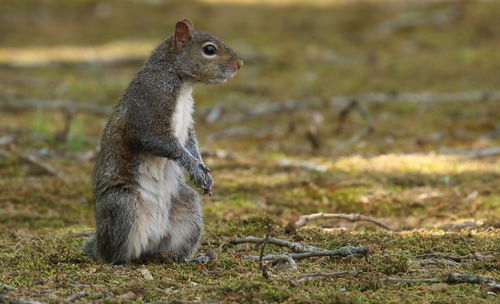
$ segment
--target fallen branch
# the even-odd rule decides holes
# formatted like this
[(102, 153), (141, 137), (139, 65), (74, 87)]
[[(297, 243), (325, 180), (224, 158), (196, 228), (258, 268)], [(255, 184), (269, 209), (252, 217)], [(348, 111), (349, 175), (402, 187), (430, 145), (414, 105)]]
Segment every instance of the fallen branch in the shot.
[(0, 146), (7, 145), (8, 145), (14, 142), (15, 141), (15, 137), (13, 136), (7, 135), (9, 136), (6, 136), (0, 137)]
[[(314, 251), (325, 250), (320, 248), (308, 245), (304, 245), (298, 242), (292, 242), (285, 240), (278, 239), (270, 237), (267, 240), (267, 243), (289, 248), (296, 253), (304, 253)], [(251, 236), (247, 236), (249, 237), (239, 238), (231, 242), (234, 244), (248, 243), (261, 244), (265, 242), (266, 240), (265, 238), (258, 238)]]
[[(39, 159), (38, 157), (34, 155), (27, 152), (18, 151), (14, 151), (15, 155), (17, 155), (22, 159), (27, 162), (43, 170), (44, 172), (57, 177), (63, 180), (66, 180), (64, 175), (48, 164)], [(13, 154), (12, 152), (3, 150), (0, 150), (0, 156), (4, 156), (5, 157)]]
[(295, 260), (297, 260), (315, 257), (367, 257), (370, 255), (370, 251), (368, 247), (362, 246), (352, 247), (354, 246), (348, 246), (333, 250), (328, 250), (314, 251), (302, 253), (293, 253), (275, 254), (271, 254), (262, 256), (248, 255), (242, 257), (248, 259), (261, 260), (273, 260), (283, 255), (288, 256)]
[(73, 283), (69, 283), (70, 286), (80, 288), (100, 288), (105, 287), (105, 285), (97, 284), (89, 284)]
[(63, 157), (71, 159), (75, 159), (81, 161), (89, 161), (95, 159), (97, 155), (98, 151), (96, 148), (95, 150), (79, 151), (71, 152), (73, 151), (65, 151), (61, 154), (57, 155), (59, 157)]
[(388, 278), (387, 280), (388, 282), (401, 283), (439, 283), (443, 282), (443, 280), (438, 278)]
[(430, 259), (424, 259), (410, 260), (409, 259), (408, 264), (421, 265), (437, 265), (441, 264), (453, 266), (457, 266), (461, 264), (457, 262), (449, 259), (441, 258), (432, 258)]
[[(237, 123), (253, 119), (279, 114), (284, 114), (295, 111), (314, 108), (323, 111), (329, 106), (339, 106), (345, 108), (352, 100), (356, 100), (359, 104), (372, 103), (400, 102), (415, 103), (429, 103), (452, 102), (482, 101), (487, 100), (500, 100), (500, 91), (464, 91), (460, 92), (448, 92), (444, 93), (422, 92), (408, 92), (404, 93), (394, 92), (372, 92), (351, 96), (335, 96), (330, 99), (329, 105), (322, 100), (311, 100), (289, 101), (279, 102), (273, 101), (271, 105), (265, 105), (246, 113), (238, 115), (221, 115), (220, 119), (230, 122)], [(232, 111), (237, 112), (247, 111), (245, 108), (236, 108), (232, 107), (230, 113), (227, 108), (224, 114), (231, 114)]]
[(209, 158), (226, 159), (230, 160), (238, 158), (237, 157), (237, 155), (233, 152), (228, 151), (220, 149), (215, 149), (217, 150), (202, 150), (200, 151), (203, 158)]
[(467, 157), (472, 158), (481, 158), (486, 157), (495, 156), (500, 154), (500, 146), (494, 146), (496, 147), (491, 147), (475, 151), (468, 152), (466, 155)]
[[(397, 102), (407, 102), (411, 103), (415, 102), (426, 103), (451, 102), (470, 101), (496, 100), (500, 100), (500, 91), (465, 91), (461, 92), (435, 93), (428, 92), (410, 93), (387, 92), (389, 93), (375, 92), (367, 93), (359, 96), (355, 99), (362, 103), (374, 103)], [(331, 98), (330, 103), (332, 105), (347, 105), (354, 97), (346, 96), (337, 96)]]
[(464, 221), (464, 222), (453, 224), (447, 224), (438, 226), (437, 228), (442, 230), (449, 231), (456, 231), (467, 230), (476, 229), (482, 227), (483, 223), (477, 223), (473, 221)]
[(321, 140), (320, 139), (320, 135), (319, 128), (315, 126), (310, 126), (306, 132), (305, 136), (311, 145), (311, 148), (316, 151), (320, 149), (322, 146)]
[(40, 168), (44, 171), (63, 180), (66, 180), (65, 175), (60, 172), (48, 164), (42, 161), (36, 156), (27, 152), (25, 152), (17, 151), (16, 154), (26, 161)]
[(325, 272), (326, 273), (308, 273), (302, 274), (300, 275), (298, 280), (293, 282), (298, 283), (299, 283), (311, 281), (318, 280), (335, 277), (342, 277), (348, 275), (357, 275), (363, 272), (362, 270), (351, 270), (349, 271)]
[(339, 133), (343, 128), (346, 120), (348, 116), (352, 111), (357, 110), (361, 117), (365, 122), (366, 126), (365, 128), (367, 133), (372, 132), (374, 128), (373, 127), (372, 119), (367, 109), (356, 99), (353, 99), (339, 112), (338, 119), (339, 124), (336, 130), (336, 133)]
[(340, 112), (338, 117), (339, 125), (336, 130), (336, 133), (340, 133), (343, 128), (346, 119), (349, 113), (355, 110), (359, 113), (365, 124), (363, 128), (354, 134), (346, 141), (342, 145), (337, 148), (340, 149), (345, 149), (352, 146), (356, 144), (360, 141), (366, 136), (373, 133), (374, 129), (373, 122), (371, 116), (365, 106), (364, 106), (359, 102), (355, 99), (354, 99), (349, 102), (349, 104)]
[[(321, 111), (313, 111), (309, 116), (307, 120), (307, 130), (305, 134), (306, 139), (308, 140), (311, 145), (312, 150), (316, 151), (320, 150), (323, 145), (321, 138), (321, 131), (320, 133), (321, 128), (324, 124), (324, 117)], [(294, 122), (290, 122), (289, 132), (293, 132), (296, 127)]]
[(500, 284), (494, 281), (493, 279), (474, 274), (449, 273), (446, 277), (442, 278), (388, 278), (387, 280), (388, 282), (403, 283), (437, 283), (458, 284), (462, 283), (473, 284), (486, 284), (500, 289)]
[(299, 161), (288, 159), (281, 159), (276, 162), (277, 167), (278, 166), (284, 168), (297, 168), (320, 172), (325, 172), (329, 169), (327, 167), (313, 162), (307, 161)]
[(57, 111), (72, 112), (76, 113), (81, 112), (86, 112), (92, 114), (98, 115), (107, 116), (112, 113), (112, 107), (96, 105), (94, 104), (78, 104), (73, 101), (67, 101), (56, 103), (48, 101), (36, 100), (17, 100), (13, 102), (0, 103), (0, 110), (5, 111), (24, 111), (28, 110), (39, 109), (53, 111)]
[(478, 260), (489, 259), (494, 258), (494, 256), (488, 255), (483, 255), (479, 253), (474, 253), (466, 255), (458, 256), (451, 255), (444, 253), (439, 252), (435, 253), (432, 253), (420, 255), (420, 257), (435, 257), (450, 260), (457, 262), (460, 262), (464, 260), (471, 259)]
[(457, 20), (461, 16), (461, 12), (458, 6), (450, 6), (436, 11), (428, 12), (409, 12), (402, 14), (390, 19), (386, 20), (375, 27), (376, 32), (380, 35), (387, 36), (399, 31), (425, 26), (432, 26), (441, 27), (449, 24)]
[(253, 119), (258, 117), (269, 116), (277, 113), (282, 114), (287, 112), (296, 110), (306, 108), (308, 107), (307, 102), (301, 101), (287, 101), (282, 103), (274, 103), (268, 106), (264, 106), (258, 107), (247, 113), (242, 114), (234, 116), (230, 119), (228, 119), (229, 122), (238, 123)]
[(222, 107), (220, 104), (216, 104), (214, 107), (209, 110), (205, 116), (204, 120), (208, 123), (212, 123), (219, 119), (222, 113)]
[(385, 229), (390, 231), (394, 230), (380, 221), (371, 217), (366, 216), (358, 214), (334, 214), (316, 213), (314, 214), (300, 216), (298, 220), (294, 221), (290, 221), (287, 225), (285, 229), (285, 233), (293, 233), (298, 229), (306, 225), (311, 221), (321, 219), (339, 219), (346, 220), (351, 222), (364, 221), (372, 223)]
[(11, 291), (16, 291), (19, 289), (13, 286), (2, 283), (0, 283), (0, 289), (3, 289)]
[(32, 300), (28, 300), (20, 297), (11, 297), (4, 295), (0, 295), (0, 302), (2, 303), (21, 304), (42, 304), (42, 302)]
[(265, 238), (263, 241), (260, 253), (259, 260), (259, 266), (262, 272), (263, 277), (266, 279), (268, 279), (270, 275), (269, 274), (267, 270), (267, 266), (264, 263), (264, 256), (265, 248), (268, 242), (270, 235), (272, 226), (269, 224), (267, 225), (268, 230)]
[(77, 300), (78, 298), (83, 297), (88, 295), (87, 292), (83, 291), (79, 291), (81, 292), (77, 292), (71, 295), (64, 300), (67, 302), (73, 302)]
[(234, 128), (230, 128), (226, 129), (210, 134), (208, 137), (213, 140), (235, 136), (251, 136), (259, 138), (266, 137), (272, 135), (276, 132), (271, 128), (267, 127), (258, 129), (254, 128), (240, 127), (236, 127)]
[(76, 67), (99, 66), (109, 66), (132, 65), (141, 65), (144, 61), (144, 57), (137, 55), (138, 56), (133, 55), (129, 56), (122, 56), (114, 58), (99, 58), (95, 57), (91, 58), (84, 58), (72, 60), (61, 58), (55, 58), (51, 60), (36, 60), (33, 62), (27, 62), (21, 61), (15, 56), (10, 58), (9, 62), (1, 61), (0, 66), (2, 68), (13, 69), (21, 67), (24, 68), (38, 68), (36, 69), (44, 68), (65, 67), (69, 66)]

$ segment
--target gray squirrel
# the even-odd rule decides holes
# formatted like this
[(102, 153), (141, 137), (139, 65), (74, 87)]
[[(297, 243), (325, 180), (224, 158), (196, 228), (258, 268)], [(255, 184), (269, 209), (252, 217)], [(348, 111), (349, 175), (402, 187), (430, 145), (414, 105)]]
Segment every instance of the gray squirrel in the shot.
[(203, 229), (203, 220), (199, 196), (185, 181), (182, 168), (186, 170), (194, 184), (205, 194), (211, 194), (212, 178), (209, 170), (204, 164), (200, 155), (192, 118), (193, 105), (192, 92), (194, 83), (221, 83), (232, 77), (243, 64), (243, 60), (219, 39), (208, 33), (196, 31), (189, 20), (184, 19), (176, 23), (174, 34), (166, 39), (158, 46), (130, 84), (114, 109), (103, 133), (100, 150), (97, 156), (94, 174), (93, 190), (95, 198), (96, 232), (81, 249), (91, 257), (105, 263), (122, 264), (143, 257), (160, 253), (170, 255), (181, 260), (188, 258), (197, 250)]

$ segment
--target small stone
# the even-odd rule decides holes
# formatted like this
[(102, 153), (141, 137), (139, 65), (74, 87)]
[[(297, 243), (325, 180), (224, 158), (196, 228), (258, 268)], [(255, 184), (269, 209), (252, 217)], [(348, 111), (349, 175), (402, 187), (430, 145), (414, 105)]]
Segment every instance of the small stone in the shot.
[(138, 269), (138, 271), (142, 276), (145, 280), (152, 280), (154, 279), (151, 273), (148, 269), (142, 268), (144, 269)]

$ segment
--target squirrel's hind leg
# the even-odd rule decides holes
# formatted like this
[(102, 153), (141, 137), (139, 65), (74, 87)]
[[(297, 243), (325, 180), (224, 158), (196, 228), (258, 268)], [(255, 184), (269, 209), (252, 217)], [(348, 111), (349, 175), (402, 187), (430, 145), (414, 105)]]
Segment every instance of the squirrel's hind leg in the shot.
[(181, 260), (192, 256), (198, 248), (203, 229), (203, 219), (199, 196), (197, 192), (183, 182), (179, 186), (179, 190), (178, 195), (172, 197), (172, 203), (169, 216), (170, 220), (170, 229), (167, 236), (163, 240), (159, 247), (159, 251), (166, 254), (170, 254)]
[(110, 189), (97, 199), (96, 206), (96, 212), (97, 224), (95, 238), (95, 248), (98, 258), (105, 262), (116, 264), (120, 264), (127, 263), (134, 259), (139, 257), (141, 253), (138, 242), (132, 239), (134, 234), (134, 228), (137, 224), (139, 202), (137, 193), (131, 189), (123, 187)]

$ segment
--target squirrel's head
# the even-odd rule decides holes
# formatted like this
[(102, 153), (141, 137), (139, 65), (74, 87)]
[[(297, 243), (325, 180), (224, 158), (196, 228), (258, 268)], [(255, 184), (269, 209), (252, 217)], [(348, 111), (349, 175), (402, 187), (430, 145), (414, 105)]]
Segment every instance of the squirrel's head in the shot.
[(209, 83), (217, 83), (224, 82), (235, 74), (243, 65), (243, 61), (232, 49), (228, 47), (219, 39), (208, 33), (195, 31), (192, 23), (188, 19), (184, 19), (176, 23), (173, 39), (171, 46), (175, 55), (175, 60), (177, 65), (184, 76), (191, 81)]

